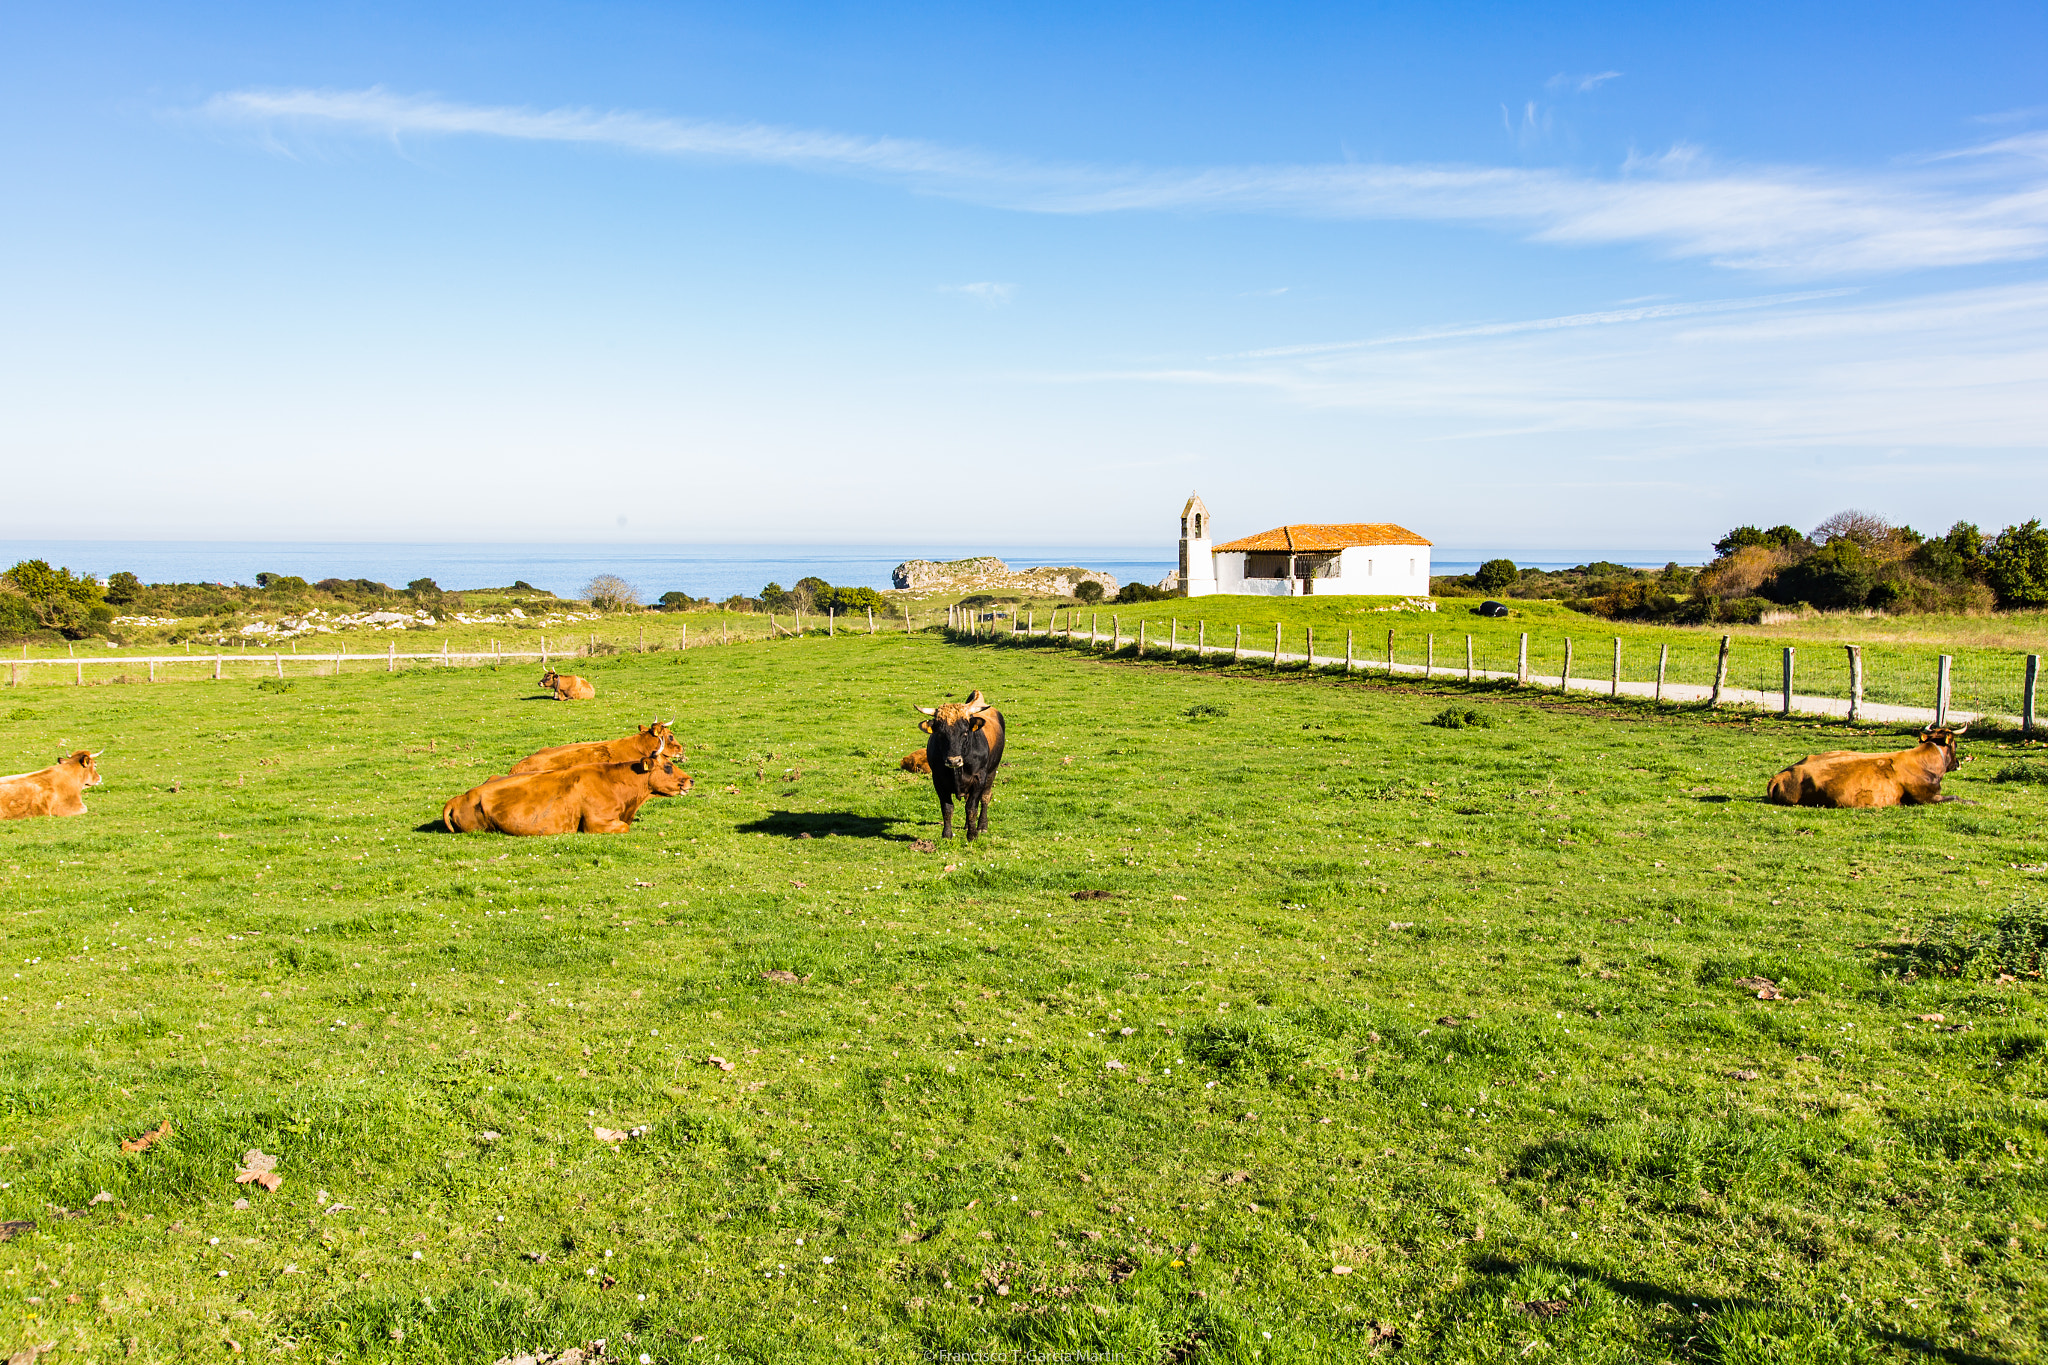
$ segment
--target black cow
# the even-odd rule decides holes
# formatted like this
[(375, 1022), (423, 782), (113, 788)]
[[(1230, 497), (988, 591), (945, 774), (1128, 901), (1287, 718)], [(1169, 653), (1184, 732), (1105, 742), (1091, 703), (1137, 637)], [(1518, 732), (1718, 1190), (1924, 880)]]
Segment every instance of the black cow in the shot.
[(964, 832), (969, 842), (988, 827), (988, 807), (995, 774), (1003, 754), (1005, 735), (1002, 714), (989, 706), (979, 691), (973, 692), (965, 703), (946, 703), (934, 708), (916, 708), (928, 717), (919, 727), (930, 735), (925, 753), (942, 813), (942, 837), (952, 838), (953, 803), (956, 793), (964, 799)]

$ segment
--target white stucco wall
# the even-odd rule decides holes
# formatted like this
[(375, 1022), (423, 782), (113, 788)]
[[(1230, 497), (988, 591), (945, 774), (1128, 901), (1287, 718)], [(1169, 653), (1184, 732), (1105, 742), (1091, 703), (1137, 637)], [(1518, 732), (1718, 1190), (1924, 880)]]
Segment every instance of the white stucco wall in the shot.
[[(1428, 596), (1431, 569), (1430, 546), (1374, 546), (1349, 548), (1340, 553), (1339, 575), (1314, 580), (1314, 593), (1319, 596), (1354, 595)], [(1292, 596), (1298, 587), (1291, 579), (1245, 578), (1246, 555), (1241, 552), (1220, 552), (1214, 556), (1216, 567), (1215, 593), (1224, 594)]]

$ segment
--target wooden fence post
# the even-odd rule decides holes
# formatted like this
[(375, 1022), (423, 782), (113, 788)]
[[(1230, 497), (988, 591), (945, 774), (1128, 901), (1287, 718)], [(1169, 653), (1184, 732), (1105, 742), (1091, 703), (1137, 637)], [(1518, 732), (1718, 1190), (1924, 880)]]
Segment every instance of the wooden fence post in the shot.
[(1668, 641), (1660, 646), (1660, 652), (1654, 698), (1656, 702), (1661, 703), (1665, 681), (1669, 647)]
[(1573, 640), (1569, 637), (1565, 637), (1564, 644), (1565, 648), (1564, 652), (1563, 669), (1560, 681), (1560, 691), (1568, 693), (1570, 672), (1573, 660)]
[(1433, 676), (1434, 654), (1434, 638), (1433, 633), (1427, 633), (1426, 641), (1425, 679), (1429, 680)]
[(1939, 655), (1938, 666), (1935, 725), (1940, 726), (1946, 725), (1951, 696), (1952, 668), (1952, 655)]
[(1088, 642), (1088, 646), (1091, 652), (1095, 651), (1099, 638), (1099, 612), (1091, 612), (1091, 621)]
[(1355, 663), (1355, 630), (1347, 628), (1346, 645), (1345, 670), (1347, 677), (1354, 671)]
[(274, 664), (276, 677), (280, 679), (284, 677), (280, 653), (274, 652)]
[(215, 656), (213, 678), (215, 680), (220, 680), (222, 675), (222, 659), (221, 654), (217, 652)]
[(1242, 636), (1243, 628), (1242, 623), (1237, 623), (1235, 630), (1235, 640), (1233, 648), (1233, 663), (1242, 662)]
[[(82, 686), (82, 660), (75, 662), (75, 685)], [(73, 655), (75, 660), (75, 649)]]
[(1391, 628), (1388, 632), (1386, 662), (1387, 674), (1390, 680), (1394, 674), (1394, 656), (1395, 632)]
[(1276, 622), (1275, 633), (1275, 642), (1272, 663), (1275, 670), (1280, 667), (1281, 659), (1282, 627), (1281, 623)]
[(2040, 655), (2029, 655), (2026, 659), (2023, 684), (2022, 711), (2022, 731), (2024, 735), (2032, 735), (2035, 726), (2037, 686)]
[(1112, 620), (1112, 654), (1118, 652), (1121, 646), (1120, 631), (1120, 613), (1113, 613)]
[[(646, 653), (645, 642), (645, 628), (644, 623), (640, 623), (638, 631), (638, 646), (636, 652), (641, 653)], [(494, 638), (493, 643), (494, 651), (496, 647), (496, 642)]]
[(1306, 667), (1312, 671), (1315, 667), (1314, 640), (1313, 624), (1305, 627), (1306, 637)]
[(1783, 652), (1782, 675), (1782, 699), (1781, 714), (1789, 716), (1792, 712), (1795, 660), (1795, 648), (1787, 645)]
[[(387, 641), (387, 673), (395, 672), (395, 641)], [(545, 646), (543, 642), (543, 660), (545, 660)]]
[(156, 680), (156, 668), (157, 662), (154, 658), (148, 661), (147, 670), (148, 668), (147, 677), (149, 682), (153, 684)]
[(1622, 646), (1622, 638), (1615, 636), (1610, 696), (1618, 697), (1621, 678)]
[(1721, 637), (1714, 681), (1709, 701), (1710, 708), (1720, 706), (1728, 672), (1731, 640), (1731, 636), (1725, 635)]
[(1136, 641), (1134, 657), (1142, 658), (1146, 642), (1147, 622), (1141, 617), (1140, 625)]
[(1528, 681), (1528, 632), (1523, 632), (1520, 637), (1520, 641), (1517, 668), (1517, 679), (1518, 685), (1526, 686)]
[(449, 644), (448, 640), (445, 636), (442, 654), (442, 660), (444, 667), (449, 665)]
[(1474, 640), (1472, 635), (1468, 633), (1465, 638), (1466, 650), (1466, 664), (1465, 673), (1468, 684), (1475, 680)]
[(1206, 620), (1198, 621), (1198, 637), (1196, 651), (1199, 659), (1206, 658)]

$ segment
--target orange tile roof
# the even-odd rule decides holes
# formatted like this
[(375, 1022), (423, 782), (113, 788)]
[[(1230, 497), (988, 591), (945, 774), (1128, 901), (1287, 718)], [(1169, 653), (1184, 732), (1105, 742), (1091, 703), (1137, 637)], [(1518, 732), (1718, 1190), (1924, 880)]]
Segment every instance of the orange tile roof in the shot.
[(1344, 523), (1340, 524), (1290, 524), (1214, 547), (1217, 552), (1273, 552), (1296, 553), (1335, 551), (1354, 546), (1394, 545), (1431, 546), (1432, 542), (1398, 525), (1390, 523)]

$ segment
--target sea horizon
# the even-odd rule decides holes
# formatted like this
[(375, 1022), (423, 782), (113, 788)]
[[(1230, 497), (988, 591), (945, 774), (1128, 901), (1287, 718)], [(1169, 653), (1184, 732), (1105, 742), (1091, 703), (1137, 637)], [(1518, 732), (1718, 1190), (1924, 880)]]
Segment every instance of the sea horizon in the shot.
[[(447, 592), (505, 587), (519, 581), (566, 598), (577, 597), (595, 574), (617, 574), (650, 603), (671, 590), (719, 600), (736, 594), (755, 595), (770, 581), (788, 587), (811, 575), (839, 586), (889, 588), (894, 567), (910, 559), (945, 561), (985, 555), (999, 558), (1012, 568), (1074, 566), (1110, 573), (1121, 582), (1155, 583), (1178, 567), (1176, 545), (1051, 545), (1036, 543), (966, 547), (900, 544), (722, 544), (374, 541), (76, 540), (0, 537), (0, 566), (31, 558), (101, 577), (127, 570), (148, 583), (207, 582), (253, 584), (258, 573), (292, 574), (314, 582), (328, 577), (369, 579), (396, 588), (425, 577)], [(1680, 556), (1666, 554), (1562, 553), (1554, 549), (1523, 551), (1437, 546), (1431, 567), (1438, 574), (1469, 573), (1487, 559), (1506, 557), (1521, 567), (1565, 568), (1601, 560), (1654, 569)]]

